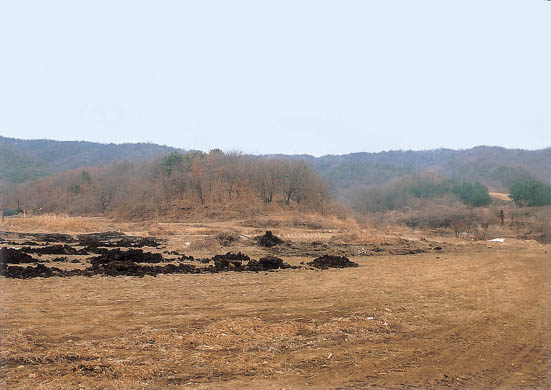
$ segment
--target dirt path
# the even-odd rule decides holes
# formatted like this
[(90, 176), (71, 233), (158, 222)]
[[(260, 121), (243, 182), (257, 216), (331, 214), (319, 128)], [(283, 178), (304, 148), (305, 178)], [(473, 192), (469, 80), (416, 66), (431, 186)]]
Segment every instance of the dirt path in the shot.
[(470, 389), (551, 388), (551, 249), (532, 244), (488, 248), (484, 245), (465, 246), (442, 254), (429, 253), (404, 256), (354, 257), (360, 268), (323, 271), (287, 270), (270, 273), (231, 273), (208, 275), (161, 275), (156, 278), (106, 277), (17, 280), (0, 278), (2, 297), (2, 374), (8, 388), (72, 389), (77, 388), (105, 389), (178, 388), (224, 389), (244, 388), (295, 389), (447, 388)]

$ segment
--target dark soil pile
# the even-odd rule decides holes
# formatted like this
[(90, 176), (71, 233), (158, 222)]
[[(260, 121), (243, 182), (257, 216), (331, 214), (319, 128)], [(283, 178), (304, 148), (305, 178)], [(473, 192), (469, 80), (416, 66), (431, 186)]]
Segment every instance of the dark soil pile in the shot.
[[(250, 271), (257, 272), (291, 268), (297, 268), (285, 263), (282, 259), (272, 256), (266, 256), (257, 261), (240, 252), (236, 254), (229, 252), (224, 255), (217, 255), (210, 259), (206, 259), (210, 262), (214, 261), (214, 265), (198, 268), (193, 265), (184, 263), (160, 265), (142, 265), (138, 262), (157, 263), (163, 260), (161, 254), (151, 253), (145, 253), (139, 249), (131, 249), (125, 252), (118, 249), (113, 249), (91, 259), (92, 265), (85, 269), (64, 270), (54, 267), (48, 267), (40, 263), (36, 267), (9, 266), (3, 265), (0, 274), (6, 277), (24, 279), (40, 277), (61, 277), (84, 276), (88, 277), (96, 275), (109, 276), (134, 276), (138, 277), (149, 276), (156, 276), (160, 274), (213, 273), (233, 271)], [(16, 250), (10, 250), (10, 252), (36, 262), (33, 258)], [(60, 257), (52, 260), (54, 262), (64, 262), (69, 260), (65, 257)], [(194, 258), (183, 256), (179, 261)], [(8, 248), (3, 248), (3, 253), (7, 253)], [(7, 259), (7, 254), (2, 257)], [(244, 264), (244, 260), (249, 262)]]
[(317, 258), (313, 261), (308, 263), (307, 264), (313, 267), (321, 269), (334, 268), (357, 267), (358, 265), (357, 263), (350, 261), (347, 257), (341, 256), (324, 255)]
[(266, 231), (265, 235), (255, 237), (255, 239), (260, 246), (267, 247), (271, 247), (284, 243), (284, 241), (280, 239), (280, 238), (276, 236), (270, 231)]
[(142, 277), (147, 275), (152, 276), (156, 276), (160, 274), (187, 273), (197, 273), (202, 272), (191, 265), (183, 264), (175, 265), (171, 264), (163, 266), (144, 266), (131, 262), (120, 262), (116, 261), (111, 263), (95, 265), (86, 269), (64, 270), (54, 267), (49, 267), (39, 264), (35, 267), (29, 266), (25, 267), (15, 266), (9, 266), (1, 272), (3, 275), (9, 278), (26, 279), (40, 277), (52, 277), (57, 276), (62, 277), (83, 276), (90, 277), (95, 275), (112, 276), (133, 276)]
[(5, 264), (15, 264), (32, 263), (36, 263), (40, 260), (35, 259), (29, 255), (19, 250), (12, 248), (2, 247), (0, 250), (0, 265)]
[(263, 271), (279, 269), (284, 269), (291, 268), (291, 265), (287, 264), (280, 258), (273, 256), (267, 256), (262, 258), (257, 261), (253, 260), (249, 261), (246, 268), (251, 271)]
[(32, 237), (37, 241), (40, 241), (48, 243), (52, 242), (73, 243), (77, 241), (72, 236), (68, 234), (54, 233), (25, 233), (22, 235)]
[(216, 261), (217, 260), (234, 260), (241, 261), (250, 260), (250, 257), (243, 253), (239, 252), (235, 254), (231, 252), (227, 252), (226, 254), (220, 255), (216, 255), (212, 257), (212, 260)]
[(34, 237), (36, 240), (46, 242), (54, 242), (73, 243), (77, 241), (69, 234), (52, 233), (37, 233), (33, 234), (25, 234)]
[(156, 239), (148, 237), (130, 237), (128, 238), (124, 238), (109, 245), (115, 247), (128, 247), (141, 248), (145, 246), (148, 247), (158, 247), (162, 244)]
[(131, 248), (141, 248), (145, 246), (150, 247), (159, 247), (162, 243), (160, 240), (149, 237), (144, 237), (126, 236), (125, 234), (116, 232), (103, 232), (101, 233), (82, 234), (77, 236), (79, 241), (80, 245), (88, 247), (91, 250), (98, 247), (109, 247), (118, 248), (122, 247)]
[(215, 255), (212, 259), (214, 262), (214, 266), (215, 270), (225, 270), (237, 268), (242, 268), (242, 262), (246, 260), (250, 260), (250, 257), (240, 252), (236, 254), (229, 252), (225, 253), (227, 254), (221, 255)]
[(28, 246), (21, 248), (21, 251), (27, 253), (35, 253), (40, 255), (49, 254), (72, 255), (84, 255), (88, 254), (88, 250), (84, 249), (77, 250), (77, 249), (66, 244), (62, 245), (54, 245), (43, 247), (30, 247)]
[[(53, 233), (25, 233), (9, 232), (1, 231), (0, 235), (5, 236), (14, 236), (22, 239), (30, 237), (36, 241), (49, 243), (50, 242), (54, 242), (73, 243), (77, 241), (69, 234)], [(30, 244), (25, 243), (24, 245), (31, 245), (34, 243), (28, 243)]]
[(156, 276), (160, 274), (187, 273), (197, 273), (201, 272), (192, 265), (186, 264), (180, 264), (178, 265), (170, 264), (163, 266), (144, 266), (131, 262), (116, 261), (105, 264), (96, 265), (83, 271), (83, 274), (87, 276), (95, 275), (118, 276), (133, 276), (142, 277), (147, 275), (150, 276)]
[(16, 266), (9, 266), (1, 270), (1, 274), (9, 278), (13, 278), (24, 279), (40, 277), (63, 276), (64, 272), (58, 268), (54, 267), (47, 267), (39, 263), (36, 267), (28, 266), (24, 267)]
[(160, 253), (150, 253), (144, 252), (140, 249), (130, 249), (126, 251), (122, 251), (118, 249), (106, 250), (99, 256), (91, 258), (90, 261), (93, 265), (106, 264), (113, 262), (146, 263), (157, 263), (161, 262), (165, 260)]

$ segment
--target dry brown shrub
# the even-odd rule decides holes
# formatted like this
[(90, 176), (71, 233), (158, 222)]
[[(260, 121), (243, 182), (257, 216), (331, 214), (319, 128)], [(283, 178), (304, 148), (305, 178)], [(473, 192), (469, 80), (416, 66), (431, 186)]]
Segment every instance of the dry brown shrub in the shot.
[(373, 213), (368, 216), (368, 225), (380, 229), (386, 229), (391, 226), (406, 226), (415, 230), (430, 230), (442, 233), (454, 233), (455, 235), (467, 237), (473, 239), (484, 239), (488, 236), (490, 227), (496, 224), (498, 220), (493, 211), (486, 208), (470, 208), (456, 200), (451, 198), (444, 198), (437, 200), (433, 199), (429, 200), (415, 199), (415, 207), (407, 207), (403, 209), (384, 212)]
[(238, 242), (240, 238), (238, 234), (231, 232), (222, 232), (215, 235), (216, 240), (218, 241), (220, 245), (225, 246), (230, 246)]
[(551, 206), (547, 206), (545, 207), (539, 207), (534, 210), (535, 216), (535, 220), (533, 224), (533, 231), (536, 236), (535, 238), (539, 241), (543, 243), (551, 243)]

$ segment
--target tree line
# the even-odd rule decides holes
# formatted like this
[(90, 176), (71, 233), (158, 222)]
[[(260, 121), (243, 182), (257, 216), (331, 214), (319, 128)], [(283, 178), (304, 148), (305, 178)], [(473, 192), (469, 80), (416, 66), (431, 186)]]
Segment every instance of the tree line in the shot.
[(478, 182), (470, 182), (434, 176), (426, 173), (426, 175), (414, 175), (391, 181), (382, 185), (367, 188), (357, 193), (352, 203), (352, 207), (361, 213), (378, 212), (397, 210), (407, 207), (414, 207), (416, 200), (433, 200), (438, 198), (451, 197), (470, 207), (483, 207), (491, 203), (488, 187)]
[(113, 163), (106, 166), (68, 171), (42, 178), (29, 183), (9, 188), (5, 186), (2, 196), (4, 209), (18, 205), (22, 209), (35, 212), (61, 212), (78, 215), (116, 214), (138, 218), (155, 215), (167, 215), (176, 209), (221, 208), (237, 205), (244, 207), (291, 207), (325, 213), (331, 208), (331, 192), (328, 185), (304, 162), (292, 160), (273, 159), (245, 156), (237, 152), (226, 153), (216, 149), (206, 153), (200, 151), (174, 152), (150, 162), (131, 162)]

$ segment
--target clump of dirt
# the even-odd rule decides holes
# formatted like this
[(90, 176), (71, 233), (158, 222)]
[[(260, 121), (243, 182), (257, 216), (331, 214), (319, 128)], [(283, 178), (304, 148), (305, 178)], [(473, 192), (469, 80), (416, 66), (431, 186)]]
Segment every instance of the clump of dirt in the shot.
[(216, 255), (212, 257), (212, 260), (216, 261), (217, 260), (234, 260), (241, 261), (250, 260), (250, 257), (243, 253), (239, 252), (235, 254), (231, 252), (227, 252), (226, 254), (220, 255)]
[(36, 263), (40, 260), (35, 259), (29, 255), (19, 250), (12, 248), (2, 247), (0, 250), (0, 267), (6, 264), (15, 264), (32, 263)]
[(238, 268), (242, 268), (242, 262), (246, 260), (250, 260), (250, 257), (240, 252), (236, 254), (229, 252), (225, 253), (227, 254), (221, 255), (216, 255), (211, 258), (214, 262), (214, 266), (215, 270), (224, 270)]
[(77, 236), (79, 241), (80, 245), (88, 247), (91, 250), (98, 247), (109, 247), (118, 248), (122, 247), (129, 248), (141, 248), (145, 246), (158, 248), (162, 243), (160, 239), (149, 237), (144, 237), (128, 236), (122, 233), (116, 232), (102, 232), (98, 233), (82, 234)]
[(357, 267), (358, 264), (349, 260), (346, 256), (339, 256), (325, 255), (315, 259), (311, 262), (307, 263), (309, 265), (316, 268), (323, 269), (332, 268), (336, 268)]
[(280, 238), (276, 236), (270, 231), (266, 231), (265, 235), (255, 237), (255, 239), (258, 243), (260, 246), (267, 247), (272, 247), (284, 243), (284, 241), (280, 239)]
[(47, 267), (42, 264), (38, 264), (36, 267), (28, 266), (24, 267), (14, 266), (8, 266), (1, 270), (1, 274), (9, 278), (13, 278), (24, 279), (40, 277), (48, 277), (55, 276), (56, 273), (59, 272), (63, 275), (63, 271), (58, 268), (52, 267)]
[(34, 263), (38, 263), (39, 261), (24, 253), (16, 249), (3, 247), (0, 250), (0, 275), (8, 276), (10, 268), (16, 268), (16, 270), (22, 267), (8, 267), (7, 264), (19, 264)]
[(248, 270), (255, 271), (262, 271), (280, 269), (288, 269), (292, 266), (285, 262), (280, 258), (273, 256), (267, 256), (259, 259), (258, 261), (252, 260), (249, 261), (246, 267)]
[(141, 248), (145, 246), (148, 247), (153, 247), (157, 248), (162, 244), (158, 240), (153, 238), (147, 237), (140, 238), (128, 237), (112, 243), (109, 243), (109, 246), (114, 247), (126, 247)]
[(33, 234), (26, 234), (33, 237), (37, 240), (40, 240), (44, 242), (55, 242), (72, 243), (76, 242), (76, 241), (73, 236), (69, 235), (70, 234), (54, 233), (37, 233)]
[(119, 261), (116, 261), (105, 264), (98, 264), (83, 271), (84, 276), (98, 275), (115, 276), (132, 276), (143, 277), (147, 275), (150, 276), (156, 276), (160, 274), (187, 273), (199, 273), (200, 271), (192, 265), (186, 264), (180, 264), (178, 265), (170, 264), (163, 266), (144, 266), (131, 262)]
[[(8, 232), (0, 232), (0, 235), (5, 236), (14, 236), (23, 239), (26, 237), (30, 237), (34, 239), (34, 241), (44, 242), (48, 243), (51, 242), (55, 242), (72, 243), (76, 242), (75, 238), (68, 234), (54, 233), (26, 233)], [(27, 243), (23, 245), (28, 245)]]
[(35, 253), (41, 255), (47, 254), (76, 255), (87, 255), (88, 253), (87, 249), (82, 249), (78, 250), (75, 248), (66, 244), (62, 245), (54, 245), (43, 247), (30, 247), (28, 246), (21, 248), (21, 251), (27, 253)]
[(165, 260), (160, 253), (152, 253), (144, 252), (140, 249), (130, 249), (126, 251), (122, 251), (118, 249), (106, 250), (99, 256), (91, 258), (90, 261), (93, 265), (103, 264), (107, 264), (113, 262), (156, 263), (161, 262)]
[(143, 266), (132, 262), (116, 261), (105, 264), (97, 264), (91, 267), (84, 269), (64, 270), (54, 267), (49, 267), (39, 264), (35, 267), (29, 266), (25, 267), (15, 266), (10, 266), (2, 271), (2, 275), (9, 278), (26, 279), (40, 277), (52, 277), (57, 276), (62, 277), (83, 276), (90, 277), (95, 275), (110, 276), (133, 276), (142, 277), (147, 275), (152, 276), (156, 276), (160, 274), (183, 273), (199, 273), (202, 271), (189, 264), (180, 264), (178, 265), (170, 264), (163, 266)]

